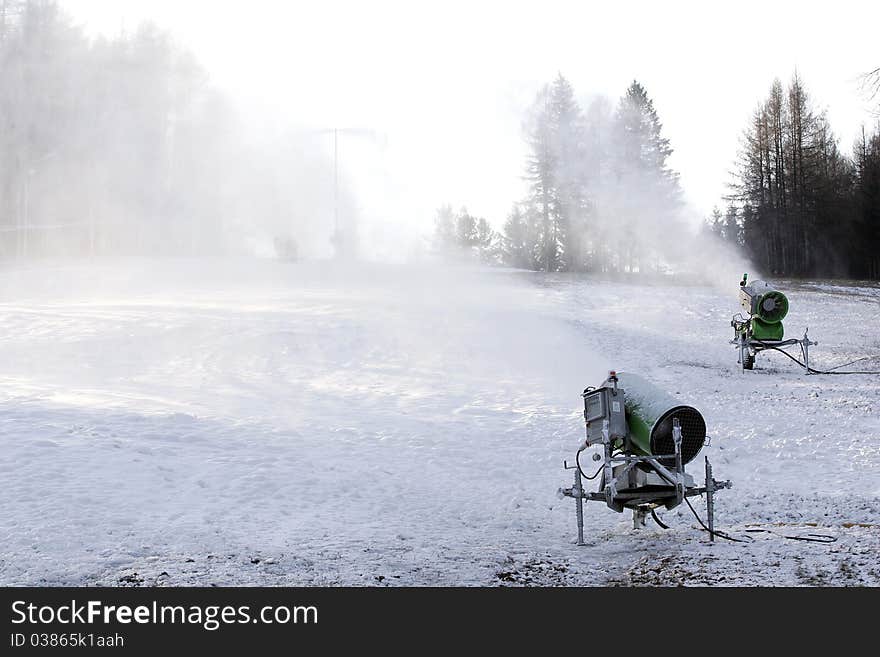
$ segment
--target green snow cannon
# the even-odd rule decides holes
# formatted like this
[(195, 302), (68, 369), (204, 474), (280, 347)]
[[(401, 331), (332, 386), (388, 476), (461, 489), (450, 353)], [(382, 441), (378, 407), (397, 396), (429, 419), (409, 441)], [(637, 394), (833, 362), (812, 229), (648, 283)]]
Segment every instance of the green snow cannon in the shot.
[[(695, 458), (702, 448), (706, 438), (706, 423), (700, 412), (693, 407), (685, 404), (670, 394), (636, 374), (621, 372), (617, 374), (618, 384), (625, 392), (625, 404), (630, 446), (633, 451), (642, 455), (672, 455), (676, 451), (673, 439), (673, 420), (677, 418), (681, 426), (682, 440), (682, 463), (686, 464)], [(668, 466), (674, 466), (674, 459), (661, 459), (660, 462)]]
[[(609, 377), (599, 388), (589, 388), (584, 393), (587, 434), (587, 444), (602, 443), (603, 420), (608, 420), (610, 437), (616, 448), (635, 456), (668, 456), (675, 453), (673, 434), (673, 420), (678, 419), (682, 434), (682, 464), (686, 464), (695, 458), (702, 448), (706, 439), (706, 423), (700, 412), (636, 374), (611, 372)], [(668, 467), (675, 467), (675, 458), (661, 458), (660, 463)], [(622, 396), (624, 403), (622, 409), (620, 402)]]
[(751, 338), (762, 341), (778, 341), (783, 339), (784, 331), (782, 321), (787, 314), (789, 307), (789, 302), (783, 293), (775, 289), (767, 282), (758, 280), (748, 284), (746, 274), (740, 284), (740, 302), (743, 309), (749, 314), (751, 322)]

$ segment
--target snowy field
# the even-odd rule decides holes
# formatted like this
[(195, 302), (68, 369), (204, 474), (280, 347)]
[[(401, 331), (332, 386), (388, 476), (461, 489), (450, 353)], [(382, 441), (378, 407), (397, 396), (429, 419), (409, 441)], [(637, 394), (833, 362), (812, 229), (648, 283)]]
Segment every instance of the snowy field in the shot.
[[(294, 265), (262, 261), (146, 262), (0, 268), (0, 585), (879, 585), (880, 576), (880, 376), (809, 376), (781, 354), (760, 354), (754, 372), (739, 372), (728, 321), (737, 308), (737, 278), (724, 288), (629, 284), (504, 271), (382, 266)], [(631, 517), (592, 502), (586, 506), (587, 547), (576, 547), (574, 503), (555, 494), (572, 480), (562, 461), (571, 458), (583, 434), (581, 389), (600, 383), (609, 369), (639, 372), (699, 408), (707, 419), (715, 477), (734, 481), (717, 499), (717, 526), (746, 542), (709, 542), (686, 507), (659, 514), (671, 528), (632, 529)], [(819, 370), (880, 352), (880, 288), (816, 282), (781, 287), (790, 295), (787, 337), (798, 337), (808, 325)], [(835, 543), (812, 543), (784, 538), (814, 533), (835, 536)], [(702, 476), (702, 454), (688, 468), (698, 481)], [(880, 369), (880, 358), (859, 362), (858, 369)]]

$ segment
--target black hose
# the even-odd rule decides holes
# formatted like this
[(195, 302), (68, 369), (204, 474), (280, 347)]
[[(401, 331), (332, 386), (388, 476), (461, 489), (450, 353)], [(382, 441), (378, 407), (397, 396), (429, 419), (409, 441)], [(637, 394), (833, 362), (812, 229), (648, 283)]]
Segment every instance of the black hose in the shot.
[[(723, 532), (716, 530), (710, 530), (703, 522), (694, 508), (691, 504), (686, 495), (683, 495), (682, 499), (686, 502), (695, 517), (703, 529), (711, 535), (718, 536), (727, 540), (742, 543), (754, 541), (750, 536), (748, 541), (732, 537)], [(677, 486), (677, 484), (661, 472), (655, 468), (655, 472), (672, 485)], [(666, 529), (668, 529), (657, 518), (652, 509), (652, 515), (657, 522)]]
[(862, 357), (846, 363), (831, 368), (826, 372), (833, 373), (843, 367), (846, 367), (855, 363), (867, 360), (873, 360), (879, 357), (877, 356), (865, 356), (867, 357)]
[(577, 451), (576, 458), (576, 464), (579, 471), (583, 479), (592, 480), (596, 478), (604, 468), (604, 465), (599, 468), (593, 476), (587, 476), (582, 469), (580, 463), (579, 458), (581, 453), (586, 448), (583, 448)]
[[(580, 464), (579, 459), (581, 452), (585, 450), (586, 446), (581, 449), (577, 451), (576, 457), (576, 461), (577, 467), (581, 474), (582, 478), (589, 480), (593, 480), (601, 473), (604, 468), (604, 464), (591, 476), (587, 476), (581, 468)], [(619, 450), (612, 450), (611, 456), (613, 457), (623, 452)]]
[[(797, 540), (806, 542), (827, 543), (837, 542), (837, 537), (823, 534), (806, 534), (802, 536), (791, 536), (782, 534), (766, 529), (745, 529), (747, 533), (767, 532), (791, 540)], [(710, 534), (734, 542), (741, 543), (754, 542), (753, 538), (747, 535), (748, 541), (733, 537), (724, 532), (717, 530), (711, 530), (706, 526), (693, 506), (685, 495), (683, 499), (704, 531)], [(604, 464), (591, 476), (586, 476), (580, 466), (579, 457), (584, 448), (576, 453), (576, 463), (582, 477), (589, 480), (595, 479), (604, 469)], [(654, 509), (650, 509), (652, 518), (664, 531), (671, 528), (660, 520)], [(671, 479), (655, 468), (655, 472), (671, 484), (676, 485)]]
[[(850, 363), (844, 364), (830, 370), (817, 370), (808, 366), (803, 362), (777, 346), (768, 344), (760, 340), (752, 338), (752, 341), (761, 345), (764, 350), (772, 350), (780, 352), (812, 374), (831, 375), (880, 375), (880, 371), (840, 371), (837, 369), (861, 360), (866, 360), (873, 357), (867, 357), (855, 360)], [(804, 354), (803, 344), (800, 351)]]
[(747, 529), (744, 531), (751, 533), (768, 533), (791, 540), (796, 540), (808, 542), (825, 543), (832, 543), (837, 541), (837, 537), (825, 534), (807, 534), (799, 536), (795, 536), (782, 534), (769, 529), (764, 529), (758, 528), (756, 529)]
[(692, 505), (685, 495), (684, 500), (703, 529), (710, 534), (734, 542), (740, 543), (753, 542), (754, 538), (748, 537), (749, 541), (732, 537), (725, 533), (717, 530), (711, 530), (705, 525)]
[[(787, 535), (779, 533), (769, 529), (762, 529), (754, 528), (744, 530), (748, 533), (769, 533), (786, 539), (818, 543), (832, 543), (837, 541), (837, 537), (825, 534), (806, 534), (799, 536)], [(752, 536), (747, 537), (749, 541), (735, 538), (717, 530), (710, 530), (702, 521), (686, 496), (684, 499), (699, 523), (706, 532), (734, 542), (753, 542)]]
[(654, 509), (651, 509), (651, 515), (653, 519), (662, 529), (666, 530), (670, 529), (670, 527), (662, 522), (658, 517)]

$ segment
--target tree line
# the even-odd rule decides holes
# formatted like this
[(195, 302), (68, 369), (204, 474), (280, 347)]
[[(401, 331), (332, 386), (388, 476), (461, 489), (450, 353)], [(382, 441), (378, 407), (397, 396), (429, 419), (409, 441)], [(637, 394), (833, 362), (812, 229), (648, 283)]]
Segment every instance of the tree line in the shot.
[(493, 232), (485, 219), (473, 219), (465, 208), (454, 214), (448, 206), (440, 209), (435, 219), (435, 244), (441, 252), (473, 253), (481, 262), (497, 262), (513, 267), (552, 272), (631, 272), (661, 269), (664, 258), (663, 250), (668, 234), (682, 230), (677, 216), (682, 202), (678, 176), (667, 164), (672, 150), (652, 101), (643, 85), (634, 80), (615, 107), (604, 97), (595, 98), (585, 109), (577, 102), (572, 84), (560, 74), (553, 82), (542, 87), (531, 106), (523, 123), (527, 154), (523, 175), (528, 184), (528, 195), (514, 204), (500, 233)]
[[(316, 171), (331, 170), (330, 164), (303, 144), (274, 139), (268, 152), (247, 136), (230, 102), (212, 86), (194, 56), (153, 24), (110, 37), (89, 38), (50, 0), (0, 0), (0, 257), (104, 253), (185, 254), (214, 253), (237, 247), (261, 223), (270, 249), (294, 259), (305, 242), (329, 243), (331, 189)], [(440, 208), (435, 218), (434, 245), (439, 252), (473, 258), (482, 263), (553, 272), (665, 272), (679, 251), (693, 249), (681, 218), (682, 194), (677, 173), (669, 165), (672, 148), (647, 89), (635, 80), (616, 103), (599, 96), (582, 105), (569, 81), (561, 74), (538, 91), (522, 122), (527, 155), (522, 168), (527, 193), (513, 204), (500, 230), (465, 209)], [(765, 273), (782, 276), (828, 275), (880, 279), (880, 125), (864, 130), (850, 153), (842, 151), (825, 114), (817, 110), (799, 76), (785, 86), (776, 80), (745, 129), (725, 211), (715, 210), (706, 228), (741, 250)], [(877, 69), (866, 75), (866, 86), (875, 94), (880, 88)]]
[[(699, 249), (699, 238), (713, 234), (742, 252), (759, 270), (774, 276), (831, 276), (880, 280), (880, 123), (871, 130), (863, 128), (851, 154), (843, 153), (826, 114), (817, 110), (798, 74), (785, 86), (777, 79), (745, 129), (723, 213), (716, 206), (695, 243), (679, 219), (683, 201), (677, 173), (667, 165), (672, 150), (650, 96), (642, 85), (635, 80), (613, 110), (607, 99), (597, 98), (583, 111), (569, 82), (562, 75), (539, 91), (523, 125), (528, 154), (524, 169), (529, 195), (514, 205), (498, 233), (483, 219), (474, 219), (464, 207), (457, 213), (444, 206), (435, 217), (435, 245), (444, 253), (466, 254), (482, 262), (540, 271), (611, 272), (662, 271), (683, 249)], [(880, 76), (875, 69), (865, 76), (865, 84), (875, 96), (880, 92)]]
[(880, 124), (870, 132), (863, 127), (851, 154), (842, 152), (825, 113), (816, 109), (802, 80), (796, 73), (787, 86), (775, 79), (766, 99), (757, 108), (744, 132), (741, 151), (735, 168), (726, 210), (723, 214), (716, 208), (707, 223), (708, 229), (742, 249), (761, 270), (771, 275), (796, 277), (829, 276), (880, 280)]
[(209, 84), (208, 77), (192, 53), (176, 44), (167, 32), (148, 22), (112, 37), (89, 38), (52, 0), (0, 0), (0, 257), (100, 254), (212, 254), (242, 248), (241, 241), (260, 234), (268, 250), (282, 245), (285, 258), (296, 251), (293, 237), (301, 241), (310, 233), (328, 232), (326, 200), (332, 195), (315, 182), (317, 169), (329, 171), (329, 164), (314, 153), (303, 144), (267, 138), (268, 148), (246, 132), (230, 100)]

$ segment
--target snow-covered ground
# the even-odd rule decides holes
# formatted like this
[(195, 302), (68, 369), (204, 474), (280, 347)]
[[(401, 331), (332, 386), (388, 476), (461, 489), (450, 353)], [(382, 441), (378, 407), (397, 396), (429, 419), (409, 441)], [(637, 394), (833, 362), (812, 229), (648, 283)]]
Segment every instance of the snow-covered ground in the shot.
[[(880, 376), (809, 376), (780, 354), (760, 354), (755, 372), (739, 372), (728, 321), (737, 308), (737, 279), (724, 289), (663, 284), (630, 284), (506, 271), (399, 266), (145, 260), (136, 262), (0, 268), (0, 585), (209, 585), (592, 585), (596, 584), (731, 585), (879, 585), (880, 570)], [(732, 479), (734, 487), (718, 494), (717, 526), (749, 542), (709, 542), (686, 507), (659, 514), (672, 529), (632, 529), (631, 519), (594, 502), (586, 506), (588, 547), (576, 547), (574, 501), (556, 498), (557, 487), (571, 485), (571, 472), (561, 469), (583, 436), (581, 389), (601, 382), (609, 368), (639, 372), (703, 411), (713, 440), (706, 450), (718, 479)], [(785, 286), (792, 304), (786, 324), (789, 337), (809, 328), (819, 369), (880, 352), (880, 288), (817, 283)], [(836, 543), (812, 543), (782, 538), (814, 533), (836, 536)], [(859, 369), (880, 369), (877, 358), (859, 363)], [(690, 470), (702, 478), (701, 456)]]

